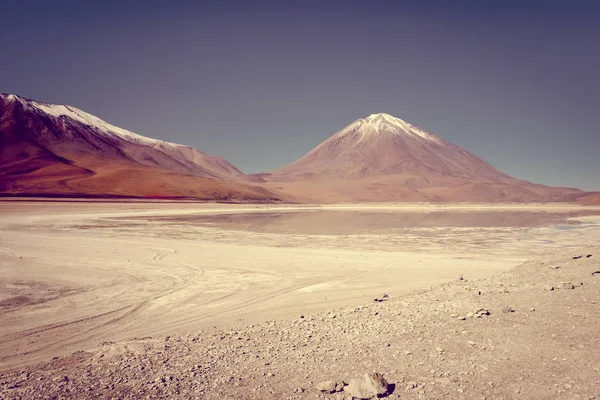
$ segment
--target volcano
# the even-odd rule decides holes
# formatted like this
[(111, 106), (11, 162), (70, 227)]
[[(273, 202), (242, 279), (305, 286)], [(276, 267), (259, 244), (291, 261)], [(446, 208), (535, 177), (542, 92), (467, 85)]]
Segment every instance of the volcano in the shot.
[(393, 201), (448, 202), (551, 202), (575, 200), (585, 194), (579, 189), (550, 187), (516, 179), (503, 173), (471, 153), (423, 129), (388, 114), (379, 113), (355, 121), (330, 137), (300, 159), (280, 169), (259, 175), (268, 182), (268, 188), (290, 194), (301, 201), (318, 203), (347, 201), (362, 202)]
[(276, 196), (264, 189), (252, 184), (251, 179), (221, 157), (208, 155), (191, 147), (148, 138), (115, 126), (74, 107), (44, 103), (9, 94), (0, 94), (0, 194), (9, 195), (67, 197), (107, 197), (180, 198), (261, 202), (278, 200)]

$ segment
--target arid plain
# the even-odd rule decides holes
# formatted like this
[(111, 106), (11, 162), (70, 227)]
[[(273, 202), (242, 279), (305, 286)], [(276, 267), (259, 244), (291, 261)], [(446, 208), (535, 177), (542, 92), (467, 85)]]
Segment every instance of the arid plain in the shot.
[(518, 263), (547, 253), (592, 244), (600, 235), (600, 208), (565, 205), (498, 205), (366, 204), (317, 206), (271, 205), (242, 205), (156, 202), (136, 203), (106, 202), (4, 201), (0, 221), (0, 259), (4, 272), (0, 282), (0, 370), (11, 370), (82, 350), (97, 348), (101, 343), (141, 337), (192, 333), (200, 329), (233, 327), (276, 319), (294, 319), (304, 315), (369, 303), (385, 293), (394, 298), (414, 290), (428, 288), (463, 276), (471, 279), (487, 277), (515, 267)]

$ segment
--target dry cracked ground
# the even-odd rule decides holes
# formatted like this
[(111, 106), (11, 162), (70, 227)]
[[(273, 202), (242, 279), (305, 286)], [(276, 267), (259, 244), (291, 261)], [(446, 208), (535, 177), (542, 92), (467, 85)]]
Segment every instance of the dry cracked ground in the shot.
[[(243, 327), (233, 330), (206, 330), (184, 337), (142, 338), (120, 343), (106, 343), (92, 352), (80, 352), (0, 376), (0, 399), (112, 398), (117, 399), (157, 398), (206, 399), (351, 399), (351, 395), (341, 387), (353, 378), (376, 371), (383, 374), (389, 385), (387, 399), (600, 399), (600, 254), (598, 247), (589, 247), (577, 252), (571, 250), (524, 263), (512, 270), (490, 278), (473, 280), (466, 276), (428, 290), (396, 298), (381, 298), (362, 306)], [(324, 381), (336, 381), (341, 392), (323, 393), (317, 388)]]

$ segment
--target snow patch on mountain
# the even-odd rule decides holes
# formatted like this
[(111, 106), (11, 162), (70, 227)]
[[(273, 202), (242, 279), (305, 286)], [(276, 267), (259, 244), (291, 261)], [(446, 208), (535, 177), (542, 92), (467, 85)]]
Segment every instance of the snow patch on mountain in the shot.
[(421, 139), (433, 144), (443, 145), (443, 141), (436, 136), (401, 119), (385, 113), (372, 114), (365, 118), (360, 119), (356, 121), (337, 133), (336, 136), (343, 136), (351, 132), (355, 134), (361, 134), (361, 141), (365, 136), (386, 133), (400, 136), (407, 135)]
[(129, 142), (150, 146), (154, 146), (160, 144), (170, 146), (175, 144), (155, 139), (145, 137), (125, 129), (113, 125), (95, 116), (74, 107), (63, 105), (57, 105), (35, 101), (11, 94), (1, 94), (7, 101), (16, 101), (20, 103), (25, 107), (29, 109), (37, 110), (50, 116), (57, 118), (66, 117), (92, 128), (106, 135), (116, 135)]
[(32, 106), (48, 114), (58, 118), (65, 116), (77, 121), (83, 124), (97, 129), (102, 132), (115, 134), (128, 141), (140, 144), (153, 145), (163, 142), (162, 141), (145, 137), (124, 129), (117, 127), (79, 109), (73, 107), (58, 105), (39, 103), (33, 102)]

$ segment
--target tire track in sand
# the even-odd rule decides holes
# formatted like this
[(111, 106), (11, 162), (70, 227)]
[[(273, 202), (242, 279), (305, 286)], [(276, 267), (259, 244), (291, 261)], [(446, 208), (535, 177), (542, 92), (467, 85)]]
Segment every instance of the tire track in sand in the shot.
[[(71, 321), (45, 325), (21, 332), (8, 337), (3, 340), (2, 347), (9, 348), (28, 348), (28, 350), (14, 353), (0, 357), (0, 370), (2, 370), (2, 365), (10, 362), (11, 368), (33, 363), (49, 358), (59, 353), (64, 354), (68, 349), (81, 350), (82, 344), (87, 343), (94, 346), (100, 344), (92, 342), (115, 332), (122, 332), (137, 323), (139, 315), (154, 301), (167, 297), (185, 289), (204, 274), (204, 269), (185, 263), (165, 261), (166, 257), (176, 254), (174, 249), (148, 249), (156, 251), (152, 260), (157, 263), (166, 263), (171, 266), (192, 269), (194, 273), (183, 278), (180, 284), (138, 302), (111, 310)], [(31, 350), (31, 342), (23, 343), (35, 336), (42, 345)], [(133, 274), (120, 273), (137, 281), (139, 277)], [(12, 360), (21, 359), (15, 364)], [(175, 275), (170, 275), (178, 278), (182, 277)]]

